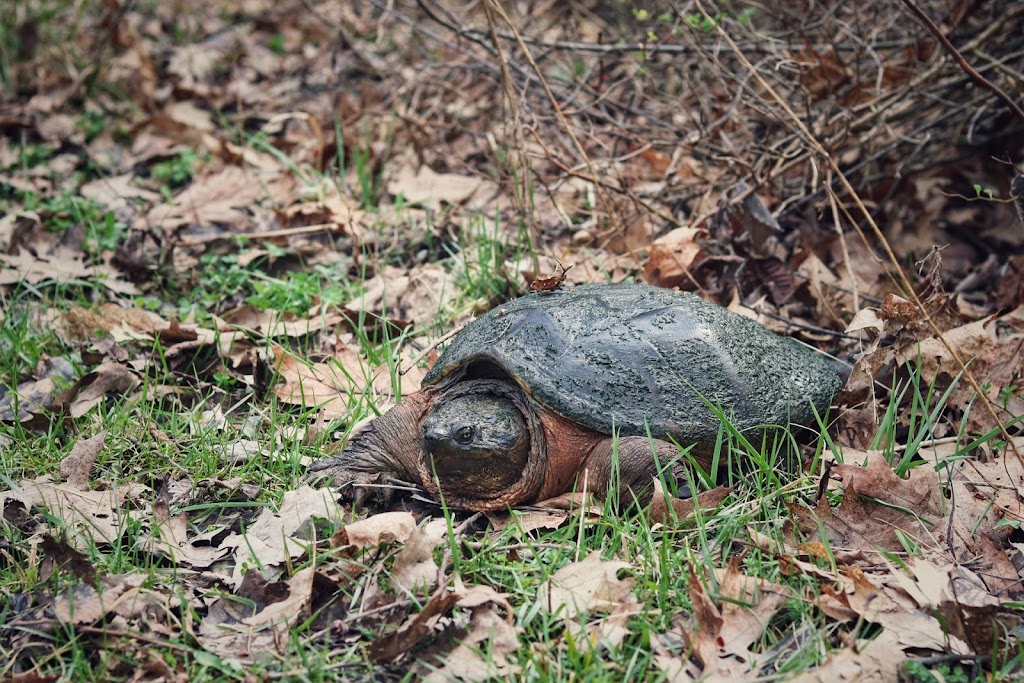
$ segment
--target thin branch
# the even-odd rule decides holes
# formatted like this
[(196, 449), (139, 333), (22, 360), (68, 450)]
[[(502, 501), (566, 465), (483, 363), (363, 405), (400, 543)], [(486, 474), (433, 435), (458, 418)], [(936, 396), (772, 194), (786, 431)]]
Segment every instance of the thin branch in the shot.
[[(996, 413), (991, 401), (967, 367), (959, 352), (945, 337), (926, 309), (903, 270), (887, 239), (834, 157), (824, 146), (785, 100), (738, 49), (734, 41), (718, 22), (714, 22), (717, 32), (736, 52), (737, 57), (758, 83), (783, 110), (789, 118), (789, 122), (820, 157), (825, 160), (871, 229), (895, 270), (895, 277), (903, 290), (916, 306), (924, 321), (938, 340), (946, 349), (957, 366), (962, 369), (964, 377), (981, 401), (982, 405), (998, 427), (1009, 449), (1024, 467), (1024, 459), (1002, 421)], [(714, 21), (704, 8), (701, 0), (694, 0), (695, 6), (710, 21)]]
[(987, 79), (974, 69), (939, 28), (912, 0), (902, 0), (903, 4), (918, 18), (939, 41), (943, 46), (957, 61), (963, 70), (974, 80), (993, 93), (1007, 105), (1020, 119), (1024, 121), (1024, 110), (999, 87)]

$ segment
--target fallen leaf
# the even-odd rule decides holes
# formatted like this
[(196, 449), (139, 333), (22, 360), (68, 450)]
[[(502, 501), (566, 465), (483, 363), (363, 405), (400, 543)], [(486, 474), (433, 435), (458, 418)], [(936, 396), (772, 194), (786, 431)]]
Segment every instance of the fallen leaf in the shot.
[[(439, 651), (418, 665), (419, 676), (432, 681), (453, 680), (480, 681), (498, 677), (507, 677), (518, 672), (518, 666), (507, 661), (507, 656), (519, 648), (519, 638), (511, 622), (514, 611), (505, 597), (487, 586), (465, 586), (457, 579), (452, 589), (442, 588), (434, 593), (420, 612), (409, 619), (398, 631), (380, 638), (371, 645), (370, 656), (373, 661), (380, 663), (393, 661), (409, 653), (428, 636), (441, 643), (448, 643), (447, 655)], [(442, 625), (441, 618), (457, 609), (470, 611), (469, 629), (461, 636), (453, 618)], [(450, 643), (456, 636), (460, 642)]]
[(709, 513), (717, 509), (733, 490), (734, 487), (727, 487), (721, 486), (711, 490), (702, 492), (695, 497), (680, 499), (665, 493), (659, 479), (653, 479), (654, 491), (651, 502), (646, 511), (649, 522), (667, 524), (674, 519), (684, 520), (694, 516), (697, 508)]
[(142, 484), (117, 485), (108, 490), (84, 490), (75, 486), (56, 484), (46, 475), (32, 480), (22, 480), (9, 490), (0, 491), (0, 510), (4, 509), (8, 500), (19, 500), (28, 507), (35, 506), (44, 509), (64, 525), (74, 530), (75, 536), (69, 535), (72, 539), (80, 536), (82, 548), (89, 538), (94, 542), (113, 543), (122, 537), (124, 524), (144, 523), (149, 515), (147, 496), (152, 491)]
[(559, 569), (538, 588), (537, 601), (551, 613), (559, 615), (568, 622), (576, 620), (578, 615), (586, 612), (607, 611), (632, 594), (632, 578), (619, 579), (617, 573), (632, 566), (627, 562), (614, 560), (606, 561), (601, 559), (599, 551), (593, 551), (582, 561), (568, 564)]
[(230, 535), (221, 542), (221, 548), (233, 548), (235, 553), (235, 566), (231, 577), (232, 585), (239, 587), (247, 570), (253, 567), (259, 567), (266, 571), (280, 567), (288, 561), (307, 553), (312, 540), (296, 537), (296, 532), (315, 516), (333, 522), (340, 521), (342, 512), (329, 489), (314, 489), (306, 484), (298, 489), (286, 492), (277, 511), (267, 507), (243, 532)]
[(375, 547), (382, 544), (397, 542), (404, 543), (416, 532), (416, 520), (411, 513), (395, 511), (377, 514), (355, 522), (345, 525), (341, 537), (335, 545), (350, 545), (360, 549), (368, 547)]
[[(759, 640), (772, 619), (791, 596), (791, 591), (784, 586), (745, 575), (740, 571), (739, 558), (734, 558), (725, 569), (715, 569), (718, 587), (718, 596), (711, 595), (693, 571), (689, 573), (689, 594), (693, 605), (692, 626), (679, 626), (676, 635), (690, 646), (688, 651), (702, 666), (702, 680), (713, 681), (747, 680), (757, 676), (759, 669), (757, 657), (749, 648)], [(668, 667), (667, 657), (660, 665), (664, 668)], [(677, 675), (683, 675), (681, 666)]]
[(161, 228), (168, 234), (174, 234), (180, 227), (190, 224), (213, 225), (220, 224), (230, 226), (236, 230), (250, 225), (249, 206), (257, 204), (265, 197), (268, 186), (286, 176), (283, 168), (273, 174), (258, 173), (253, 169), (244, 169), (237, 166), (227, 166), (221, 169), (197, 176), (187, 188), (174, 197), (172, 202), (155, 205), (147, 214), (146, 221)]
[(395, 557), (392, 572), (393, 583), (399, 588), (409, 593), (415, 594), (418, 588), (425, 587), (429, 590), (438, 580), (438, 567), (433, 558), (433, 551), (446, 537), (448, 528), (445, 519), (434, 519), (424, 525), (416, 528), (410, 536), (405, 540), (405, 544)]
[[(491, 181), (482, 178), (446, 173), (436, 173), (428, 165), (422, 165), (415, 170), (412, 164), (402, 164), (398, 173), (387, 185), (388, 192), (393, 195), (403, 197), (409, 203), (418, 204), (433, 210), (439, 210), (443, 204), (479, 206), (497, 192), (497, 186)], [(475, 198), (475, 202), (469, 202)]]
[[(232, 546), (211, 544), (201, 537), (194, 534), (190, 537), (187, 512), (181, 512), (176, 515), (171, 515), (167, 504), (158, 498), (153, 505), (153, 518), (151, 533), (140, 538), (140, 546), (147, 551), (165, 558), (178, 566), (205, 570), (232, 553)], [(208, 537), (227, 533), (223, 526), (215, 529), (207, 529), (204, 536)]]
[[(516, 628), (493, 608), (483, 609), (472, 609), (468, 631), (453, 650), (442, 658), (444, 662), (441, 667), (432, 669), (422, 680), (426, 683), (441, 683), (455, 679), (469, 683), (497, 679), (508, 679), (520, 672), (519, 666), (507, 660), (519, 648), (520, 644)], [(464, 599), (458, 602), (457, 606), (467, 606)]]
[(353, 312), (353, 319), (358, 319), (358, 311), (370, 313), (382, 320), (396, 321), (400, 327), (413, 322), (423, 322), (436, 319), (439, 310), (457, 291), (454, 276), (438, 264), (426, 264), (406, 270), (388, 266), (383, 271), (365, 282), (365, 293), (346, 303), (344, 309)]
[(824, 663), (789, 679), (790, 683), (851, 683), (896, 681), (899, 667), (907, 658), (904, 648), (893, 633), (887, 630), (874, 638), (860, 640), (854, 645), (834, 649)]
[(93, 586), (97, 585), (97, 575), (95, 567), (85, 554), (69, 546), (65, 540), (56, 538), (46, 533), (42, 539), (40, 546), (45, 555), (44, 563), (40, 568), (40, 581), (47, 581), (55, 569), (66, 571), (85, 583)]
[(114, 362), (104, 362), (94, 370), (86, 374), (62, 395), (75, 397), (70, 401), (70, 413), (73, 418), (80, 418), (110, 395), (123, 396), (138, 387), (141, 382), (138, 377), (122, 364)]
[(105, 446), (107, 431), (104, 430), (89, 438), (77, 441), (68, 455), (62, 460), (59, 470), (60, 474), (70, 486), (83, 490), (88, 490), (91, 479), (91, 469), (99, 454)]
[(651, 243), (647, 260), (644, 265), (644, 280), (651, 285), (669, 288), (678, 287), (689, 288), (692, 283), (691, 271), (700, 264), (702, 253), (700, 244), (696, 240), (698, 236), (705, 234), (702, 229), (685, 227), (681, 227), (673, 230)]
[(262, 658), (277, 653), (282, 653), (291, 641), (290, 634), (295, 625), (309, 616), (316, 569), (310, 566), (300, 570), (284, 581), (273, 584), (274, 594), (256, 602), (246, 595), (246, 605), (256, 604), (260, 608), (253, 613), (235, 614), (232, 597), (219, 597), (208, 609), (208, 613), (200, 623), (196, 637), (205, 649), (230, 661), (253, 658)]

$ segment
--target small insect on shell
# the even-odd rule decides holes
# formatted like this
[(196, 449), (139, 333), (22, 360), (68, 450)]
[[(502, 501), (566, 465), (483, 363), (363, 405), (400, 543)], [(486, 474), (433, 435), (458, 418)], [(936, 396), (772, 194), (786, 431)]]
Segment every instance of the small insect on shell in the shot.
[(535, 292), (551, 291), (557, 289), (566, 280), (566, 272), (576, 264), (572, 264), (568, 267), (564, 267), (559, 263), (561, 270), (561, 274), (554, 274), (534, 279), (529, 286), (530, 291)]

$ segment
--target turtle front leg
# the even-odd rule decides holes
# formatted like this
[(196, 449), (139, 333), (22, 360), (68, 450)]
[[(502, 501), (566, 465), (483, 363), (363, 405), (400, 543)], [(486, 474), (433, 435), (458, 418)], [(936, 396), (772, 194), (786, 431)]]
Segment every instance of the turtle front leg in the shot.
[(419, 392), (405, 397), (401, 403), (371, 422), (352, 437), (339, 454), (322, 458), (311, 464), (309, 470), (312, 475), (330, 477), (342, 491), (343, 496), (359, 507), (370, 497), (387, 504), (393, 492), (384, 485), (394, 480), (422, 485), (418, 472), (418, 461), (420, 457), (419, 424), (429, 398), (425, 393)]
[[(586, 467), (589, 481), (588, 488), (600, 496), (606, 495), (614, 483), (618, 484), (618, 499), (623, 507), (637, 501), (642, 506), (650, 503), (653, 493), (653, 480), (661, 476), (679, 481), (680, 491), (686, 490), (685, 469), (685, 457), (676, 445), (668, 441), (643, 437), (620, 437), (615, 444), (611, 438), (600, 441), (594, 448), (587, 460)], [(613, 459), (613, 448), (617, 453), (617, 468)], [(582, 486), (582, 480), (577, 480), (577, 490)]]

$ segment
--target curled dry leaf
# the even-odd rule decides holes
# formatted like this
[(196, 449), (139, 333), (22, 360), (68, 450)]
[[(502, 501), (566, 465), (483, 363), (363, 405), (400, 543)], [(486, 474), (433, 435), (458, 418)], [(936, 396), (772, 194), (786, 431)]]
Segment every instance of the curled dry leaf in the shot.
[(205, 649), (230, 661), (246, 660), (264, 657), (288, 647), (290, 632), (299, 622), (309, 617), (316, 570), (312, 567), (306, 567), (282, 582), (266, 585), (273, 590), (267, 591), (257, 602), (247, 595), (247, 603), (256, 605), (260, 608), (254, 613), (238, 612), (232, 602), (237, 602), (230, 596), (219, 597), (210, 607), (207, 615), (200, 624), (196, 637)]
[(619, 579), (617, 573), (632, 566), (627, 562), (614, 560), (608, 561), (602, 560), (598, 551), (593, 551), (584, 560), (563, 566), (540, 586), (537, 596), (537, 601), (553, 614), (559, 614), (567, 621), (574, 621), (580, 613), (609, 610), (632, 594), (632, 578)]
[(833, 650), (827, 660), (821, 665), (789, 679), (790, 683), (857, 683), (869, 681), (896, 681), (900, 664), (907, 660), (907, 656), (895, 633), (885, 630), (875, 638), (859, 640), (855, 643)]
[(601, 560), (599, 551), (594, 551), (583, 560), (562, 567), (539, 588), (536, 600), (553, 614), (561, 617), (567, 629), (572, 631), (578, 643), (588, 643), (592, 646), (617, 646), (629, 633), (627, 621), (642, 610), (632, 590), (633, 577), (618, 579), (618, 572), (631, 566), (628, 562)]
[(678, 635), (691, 646), (692, 655), (701, 665), (704, 680), (747, 680), (757, 676), (758, 669), (757, 658), (750, 649), (761, 637), (771, 620), (791, 596), (791, 592), (784, 586), (748, 576), (740, 571), (738, 558), (734, 558), (725, 569), (715, 569), (718, 580), (718, 596), (711, 596), (692, 569), (689, 574), (689, 591), (694, 610), (692, 617), (693, 625), (679, 627)]
[(57, 538), (45, 533), (40, 544), (42, 550), (45, 555), (44, 561), (40, 569), (40, 579), (46, 581), (57, 569), (70, 573), (84, 583), (95, 586), (97, 581), (96, 568), (85, 554), (73, 548), (62, 538)]
[(856, 313), (844, 331), (847, 334), (861, 330), (874, 330), (877, 336), (884, 332), (885, 322), (879, 315), (877, 310), (872, 308), (863, 308)]
[(653, 242), (650, 246), (647, 260), (644, 265), (644, 280), (652, 285), (670, 288), (677, 287), (686, 287), (692, 280), (691, 272), (703, 261), (701, 247), (696, 238), (704, 233), (703, 229), (683, 227), (673, 230)]
[[(230, 225), (237, 229), (247, 227), (251, 221), (249, 207), (257, 204), (266, 196), (268, 189), (281, 182), (294, 184), (294, 179), (281, 164), (274, 171), (258, 170), (252, 167), (227, 166), (204, 174), (198, 177), (169, 203), (156, 204), (147, 214), (146, 222), (161, 228), (168, 234), (173, 234), (186, 225)], [(290, 199), (291, 189), (280, 190), (281, 199)]]
[(139, 617), (144, 611), (155, 606), (163, 606), (160, 598), (142, 587), (149, 577), (141, 573), (120, 575), (109, 574), (102, 577), (97, 586), (87, 585), (74, 586), (56, 597), (53, 604), (54, 616), (62, 623), (82, 625), (93, 624), (110, 615), (116, 615), (124, 618)]
[(466, 633), (455, 648), (443, 657), (444, 663), (439, 667), (430, 666), (430, 673), (423, 678), (424, 683), (441, 683), (456, 679), (467, 683), (499, 679), (508, 679), (520, 672), (519, 666), (508, 659), (520, 646), (516, 628), (494, 608), (493, 598), (488, 598), (486, 603), (478, 603), (486, 606), (474, 607), (471, 603), (480, 599), (476, 596), (468, 595), (457, 602), (457, 607), (471, 608), (470, 622)]
[[(833, 467), (834, 480), (829, 485), (843, 490), (843, 501), (833, 510), (823, 496), (814, 511), (800, 506), (791, 506), (794, 522), (808, 537), (817, 538), (821, 528), (834, 546), (871, 555), (882, 549), (893, 551), (905, 550), (899, 534), (909, 536), (922, 548), (950, 552), (965, 561), (982, 553), (980, 539), (986, 535), (1000, 534), (996, 527), (1003, 517), (1017, 518), (1022, 513), (1020, 496), (1007, 490), (1007, 481), (1024, 482), (1024, 473), (1015, 457), (1006, 454), (986, 469), (984, 463), (965, 461), (959, 463), (948, 480), (942, 481), (934, 468), (924, 465), (913, 468), (905, 478), (898, 477), (880, 451), (857, 452), (847, 448), (844, 453), (847, 463)], [(994, 478), (992, 483), (985, 479), (986, 471)]]
[[(371, 393), (378, 408), (383, 412), (399, 393), (399, 387), (409, 391), (419, 386), (426, 372), (417, 365), (410, 364), (406, 373), (396, 373), (385, 363), (372, 368), (352, 347), (339, 341), (328, 360), (317, 362), (304, 361), (276, 346), (276, 373), (281, 381), (272, 389), (278, 399), (288, 404), (319, 408), (319, 419), (332, 419), (349, 416), (351, 412), (351, 396), (366, 392)], [(407, 358), (403, 352), (399, 360)]]
[(383, 271), (365, 282), (365, 293), (348, 302), (344, 307), (350, 314), (352, 320), (359, 320), (361, 312), (369, 313), (383, 320), (393, 321), (401, 328), (413, 322), (422, 322), (434, 320), (444, 304), (457, 290), (454, 276), (438, 264), (425, 264), (408, 270), (386, 265)]
[(277, 510), (267, 508), (241, 533), (232, 534), (221, 542), (221, 547), (235, 548), (235, 566), (230, 580), (235, 587), (241, 585), (245, 572), (253, 567), (261, 567), (265, 571), (281, 571), (286, 562), (307, 553), (311, 540), (300, 536), (298, 532), (316, 517), (338, 523), (341, 519), (341, 509), (334, 500), (329, 489), (315, 489), (303, 484), (299, 489), (286, 492)]
[(406, 540), (405, 544), (395, 557), (392, 572), (393, 582), (397, 587), (410, 593), (415, 593), (420, 587), (432, 588), (438, 578), (438, 567), (433, 558), (433, 550), (445, 539), (447, 532), (447, 522), (443, 519), (433, 519), (421, 527), (417, 527)]
[(105, 430), (89, 438), (80, 440), (75, 443), (70, 454), (63, 459), (60, 465), (60, 473), (70, 486), (84, 490), (88, 489), (91, 478), (91, 469), (99, 454), (105, 446), (107, 431)]
[[(377, 663), (391, 662), (407, 654), (433, 633), (433, 640), (440, 642), (442, 649), (448, 649), (448, 655), (435, 652), (430, 661), (423, 662), (420, 667), (422, 676), (429, 670), (444, 671), (444, 677), (430, 680), (449, 680), (456, 678), (468, 681), (475, 681), (513, 674), (519, 669), (505, 658), (520, 645), (511, 619), (514, 612), (506, 597), (485, 586), (464, 586), (457, 578), (453, 588), (442, 588), (434, 593), (420, 612), (412, 617), (397, 631), (377, 639), (370, 647), (370, 658)], [(442, 627), (441, 619), (456, 609), (470, 610), (470, 629), (459, 637), (462, 642), (452, 647), (452, 641), (458, 634), (455, 619), (448, 619)], [(485, 659), (479, 652), (488, 652), (491, 656)]]
[(396, 511), (382, 513), (345, 525), (335, 545), (350, 545), (358, 548), (375, 547), (384, 543), (399, 542), (403, 543), (409, 540), (416, 530), (416, 521), (411, 513)]
[(158, 498), (153, 505), (153, 528), (150, 534), (142, 534), (139, 545), (147, 551), (171, 561), (177, 566), (198, 569), (206, 569), (228, 556), (231, 552), (231, 546), (211, 544), (208, 539), (212, 532), (225, 533), (223, 526), (215, 530), (208, 529), (204, 538), (194, 535), (190, 538), (187, 512), (182, 512), (172, 516), (166, 502)]
[(881, 626), (895, 635), (902, 648), (922, 648), (941, 652), (947, 649), (960, 654), (970, 653), (970, 648), (963, 640), (949, 635), (943, 623), (930, 612), (914, 604), (908, 604), (885, 585), (886, 577), (876, 578), (867, 575), (855, 568), (847, 568), (841, 572), (842, 581), (838, 590), (823, 584), (820, 595), (811, 596), (811, 600), (828, 616), (839, 621), (855, 621), (863, 619)]
[(142, 524), (149, 519), (148, 501), (152, 494), (149, 488), (140, 484), (132, 484), (107, 490), (84, 490), (74, 486), (53, 483), (48, 477), (44, 476), (31, 480), (22, 480), (9, 490), (0, 491), (0, 510), (4, 510), (9, 500), (20, 500), (27, 508), (36, 507), (46, 509), (48, 513), (74, 532), (69, 538), (78, 538), (82, 548), (88, 538), (94, 542), (115, 543), (123, 534), (122, 525), (135, 522)]
[(124, 365), (114, 362), (105, 362), (79, 380), (69, 389), (62, 393), (62, 397), (73, 397), (70, 401), (70, 413), (73, 418), (79, 418), (87, 413), (109, 395), (123, 396), (140, 385), (140, 380)]

